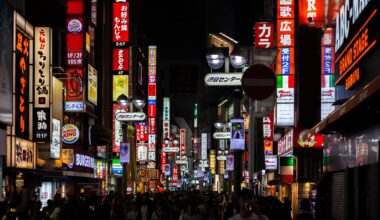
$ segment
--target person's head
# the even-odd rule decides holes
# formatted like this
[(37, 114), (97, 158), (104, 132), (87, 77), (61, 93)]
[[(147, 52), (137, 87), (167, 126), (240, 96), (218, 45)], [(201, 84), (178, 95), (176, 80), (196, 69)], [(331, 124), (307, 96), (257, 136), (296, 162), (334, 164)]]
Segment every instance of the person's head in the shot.
[(251, 190), (247, 189), (242, 189), (239, 195), (240, 214), (242, 217), (246, 217), (250, 215), (253, 211), (253, 201), (254, 203), (253, 197), (253, 193)]
[(188, 206), (187, 209), (189, 214), (192, 214), (196, 212), (197, 205), (194, 199), (190, 199), (188, 202)]
[(49, 199), (47, 201), (47, 206), (51, 207), (52, 205), (53, 207), (53, 200)]

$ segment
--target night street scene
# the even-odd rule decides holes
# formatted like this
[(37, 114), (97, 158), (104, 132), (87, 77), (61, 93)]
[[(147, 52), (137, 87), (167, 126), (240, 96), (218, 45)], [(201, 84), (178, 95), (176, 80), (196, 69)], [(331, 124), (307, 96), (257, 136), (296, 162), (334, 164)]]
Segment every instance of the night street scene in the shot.
[(198, 0), (192, 1), (168, 0), (0, 0), (0, 220), (317, 220), (379, 220), (379, 207), (380, 71), (380, 0)]

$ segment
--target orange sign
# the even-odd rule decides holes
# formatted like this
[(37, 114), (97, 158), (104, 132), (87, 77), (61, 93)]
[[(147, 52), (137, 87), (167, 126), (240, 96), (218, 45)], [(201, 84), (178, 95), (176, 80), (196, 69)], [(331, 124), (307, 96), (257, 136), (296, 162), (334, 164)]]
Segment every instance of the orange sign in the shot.
[(277, 18), (286, 18), (284, 19), (290, 18), (294, 18), (295, 13), (294, 4), (294, 0), (277, 0)]
[(281, 19), (277, 20), (277, 32), (278, 30), (277, 37), (278, 47), (293, 47), (295, 42), (294, 35), (294, 27), (295, 27), (293, 19)]
[(299, 0), (299, 21), (301, 25), (311, 25), (320, 27), (323, 25), (324, 19), (324, 0)]

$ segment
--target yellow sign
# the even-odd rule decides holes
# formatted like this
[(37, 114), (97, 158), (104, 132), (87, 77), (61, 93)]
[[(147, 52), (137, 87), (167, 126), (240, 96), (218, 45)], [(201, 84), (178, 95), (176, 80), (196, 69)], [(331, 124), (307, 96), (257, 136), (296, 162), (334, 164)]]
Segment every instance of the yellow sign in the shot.
[(94, 104), (97, 105), (97, 70), (95, 69), (90, 65), (88, 65), (88, 100)]
[(113, 75), (113, 101), (115, 101), (116, 102), (118, 97), (122, 94), (126, 95), (128, 98), (128, 75)]

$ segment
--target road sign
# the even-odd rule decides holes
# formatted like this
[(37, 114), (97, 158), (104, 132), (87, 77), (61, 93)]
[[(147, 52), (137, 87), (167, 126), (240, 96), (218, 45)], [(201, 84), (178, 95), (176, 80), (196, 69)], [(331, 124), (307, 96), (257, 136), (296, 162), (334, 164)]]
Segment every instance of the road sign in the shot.
[(121, 112), (116, 114), (116, 120), (121, 121), (142, 121), (146, 119), (146, 114), (143, 112)]
[(204, 80), (207, 86), (241, 86), (241, 81), (243, 73), (227, 73), (221, 72), (223, 73), (210, 73), (205, 76)]
[(231, 137), (231, 136), (230, 132), (214, 132), (213, 134), (213, 138), (216, 139), (230, 139)]
[(255, 100), (262, 100), (267, 98), (272, 95), (275, 89), (276, 84), (276, 80), (274, 72), (268, 67), (264, 65), (260, 64), (255, 64), (247, 69), (243, 74), (242, 79), (242, 88), (247, 95), (251, 98)]

